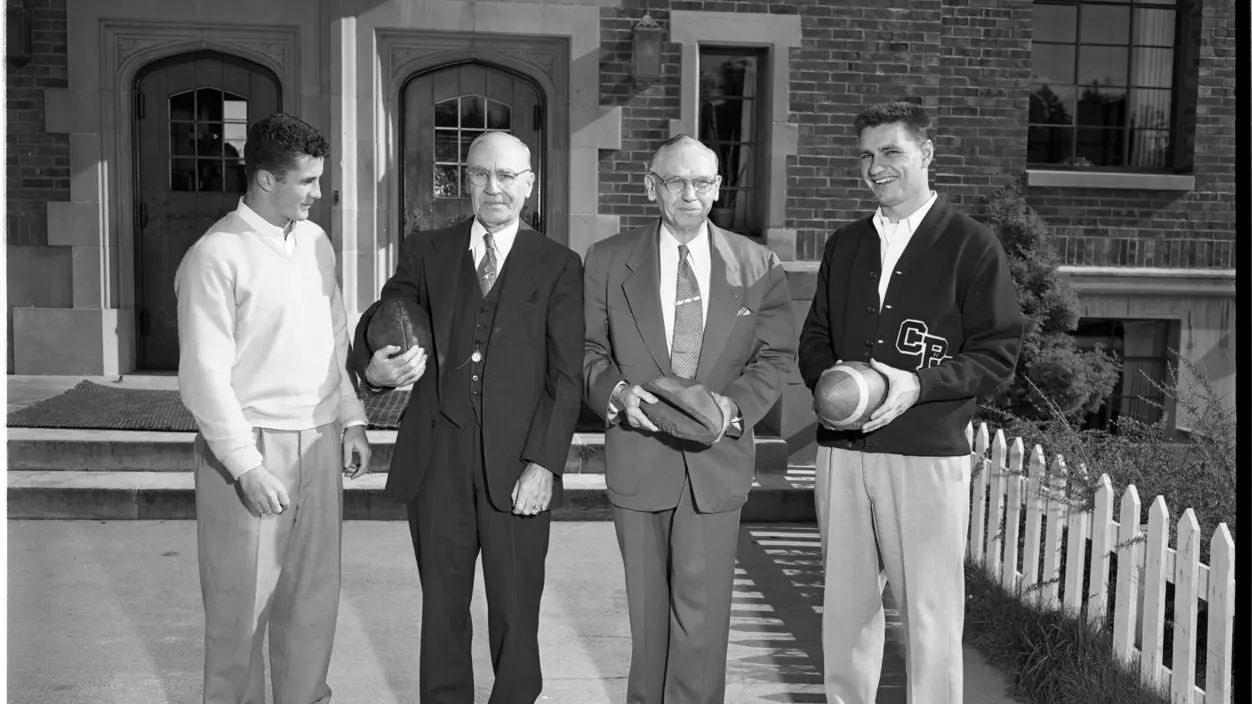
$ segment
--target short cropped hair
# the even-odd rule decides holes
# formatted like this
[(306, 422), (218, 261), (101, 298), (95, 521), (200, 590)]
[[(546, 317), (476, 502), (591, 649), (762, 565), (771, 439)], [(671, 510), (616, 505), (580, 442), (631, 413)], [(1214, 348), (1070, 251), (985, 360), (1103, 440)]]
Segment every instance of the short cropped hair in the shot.
[(258, 121), (249, 129), (244, 150), (245, 174), (250, 184), (258, 169), (268, 170), (282, 180), (297, 158), (304, 155), (316, 158), (325, 158), (330, 152), (330, 145), (317, 129), (296, 117), (278, 112)]
[(649, 165), (649, 169), (653, 169), (657, 158), (661, 153), (670, 148), (685, 143), (694, 143), (703, 146), (713, 154), (715, 170), (718, 168), (719, 160), (716, 150), (710, 147), (697, 139), (685, 134), (678, 134), (668, 139), (659, 146), (655, 151)]
[(912, 102), (902, 101), (892, 101), (873, 105), (856, 116), (853, 123), (858, 139), (865, 129), (893, 123), (902, 123), (920, 145), (933, 138), (935, 131), (931, 116), (923, 106)]

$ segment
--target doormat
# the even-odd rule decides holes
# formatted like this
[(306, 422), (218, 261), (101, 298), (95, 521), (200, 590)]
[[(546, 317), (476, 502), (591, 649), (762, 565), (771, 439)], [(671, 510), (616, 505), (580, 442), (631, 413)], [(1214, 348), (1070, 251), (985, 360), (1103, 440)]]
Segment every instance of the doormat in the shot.
[[(177, 390), (162, 390), (119, 388), (84, 380), (73, 388), (61, 394), (18, 410), (8, 416), (8, 427), (144, 431), (195, 432), (197, 427), (193, 417), (183, 404)], [(393, 430), (398, 428), (401, 415), (409, 402), (410, 391), (396, 391), (384, 395), (366, 397), (364, 402), (371, 429)]]

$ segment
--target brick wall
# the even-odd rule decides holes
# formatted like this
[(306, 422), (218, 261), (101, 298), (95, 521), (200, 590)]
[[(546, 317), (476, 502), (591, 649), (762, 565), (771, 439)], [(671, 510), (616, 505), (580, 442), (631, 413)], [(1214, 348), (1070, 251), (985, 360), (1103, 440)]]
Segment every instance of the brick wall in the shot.
[(627, 0), (624, 7), (602, 9), (602, 102), (623, 107), (623, 150), (605, 154), (601, 164), (601, 211), (622, 216), (623, 228), (641, 224), (653, 216), (654, 208), (643, 195), (642, 175), (652, 150), (668, 136), (668, 119), (678, 118), (678, 46), (666, 45), (664, 82), (641, 92), (628, 80), (632, 27), (646, 11), (667, 27), (670, 9), (800, 14), (803, 46), (791, 52), (790, 121), (799, 126), (799, 155), (789, 159), (786, 226), (797, 230), (797, 259), (817, 259), (828, 233), (876, 206), (860, 182), (851, 119), (865, 107), (884, 100), (905, 97), (920, 99), (936, 118), (940, 130), (932, 182), (958, 205), (973, 210), (989, 190), (1016, 176), (1024, 167), (1029, 70), (1028, 27), (1030, 0), (1010, 0), (972, 5), (964, 0), (932, 0), (832, 3), (827, 0), (787, 2), (651, 2)]
[(24, 6), (30, 9), (31, 21), (32, 58), (25, 66), (15, 67), (6, 61), (7, 153), (7, 236), (9, 245), (43, 245), (47, 243), (46, 201), (70, 199), (69, 135), (49, 135), (44, 132), (44, 89), (67, 87), (67, 29), (65, 0), (7, 0), (9, 9)]
[[(644, 196), (643, 174), (652, 151), (668, 137), (668, 121), (679, 116), (678, 44), (664, 45), (665, 80), (643, 90), (630, 81), (631, 28), (646, 12), (668, 29), (670, 10), (800, 14), (803, 46), (791, 52), (790, 120), (799, 126), (799, 155), (789, 159), (785, 226), (797, 230), (797, 259), (816, 260), (830, 231), (875, 207), (871, 197), (860, 183), (851, 120), (864, 106), (901, 96), (920, 100), (934, 115), (939, 129), (931, 184), (959, 206), (977, 217), (995, 189), (1020, 175), (1026, 168), (1032, 5), (1031, 0), (940, 0), (747, 2), (624, 0), (622, 8), (602, 8), (601, 103), (623, 106), (622, 150), (601, 153), (600, 212), (619, 215), (623, 227), (639, 226), (654, 217), (655, 207)], [(1175, 267), (1233, 266), (1234, 102), (1233, 0), (1197, 3), (1191, 30), (1200, 46), (1194, 57), (1198, 98), (1194, 118), (1196, 190), (1191, 192), (1088, 191), (1033, 189), (1029, 196), (1056, 234), (1058, 247), (1067, 263)]]

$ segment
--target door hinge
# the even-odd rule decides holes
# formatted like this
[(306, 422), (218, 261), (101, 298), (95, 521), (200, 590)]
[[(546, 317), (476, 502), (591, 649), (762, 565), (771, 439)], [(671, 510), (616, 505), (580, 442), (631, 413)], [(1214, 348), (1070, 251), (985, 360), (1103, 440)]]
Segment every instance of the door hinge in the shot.
[(137, 92), (135, 95), (135, 105), (136, 119), (144, 120), (145, 114), (145, 97), (143, 92)]
[(533, 127), (536, 131), (542, 131), (544, 126), (543, 121), (544, 114), (542, 105), (534, 105), (533, 120), (534, 122)]

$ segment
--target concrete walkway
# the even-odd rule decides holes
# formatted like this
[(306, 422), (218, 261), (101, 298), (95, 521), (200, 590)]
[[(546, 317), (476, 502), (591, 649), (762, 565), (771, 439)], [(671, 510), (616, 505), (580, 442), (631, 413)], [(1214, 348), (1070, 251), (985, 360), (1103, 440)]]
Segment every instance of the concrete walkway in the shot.
[[(69, 702), (144, 704), (199, 701), (203, 619), (199, 595), (194, 521), (9, 521), (8, 529), (8, 701), (17, 704), (62, 704)], [(820, 550), (814, 526), (751, 525), (741, 531), (729, 654), (727, 702), (823, 703), (820, 651)], [(562, 522), (554, 524), (540, 637), (546, 678), (542, 701), (564, 704), (623, 703), (629, 653), (629, 632), (620, 558), (610, 522)], [(421, 597), (406, 525), (395, 522), (373, 521), (345, 523), (344, 576), (338, 635), (329, 678), (338, 702), (386, 704), (417, 701), (417, 660)], [(966, 704), (1008, 704), (1009, 682), (975, 652), (965, 649)], [(491, 679), (485, 629), (485, 606), (480, 573), (473, 606), (478, 701), (485, 701)], [(906, 703), (900, 645), (892, 634), (878, 704)]]

